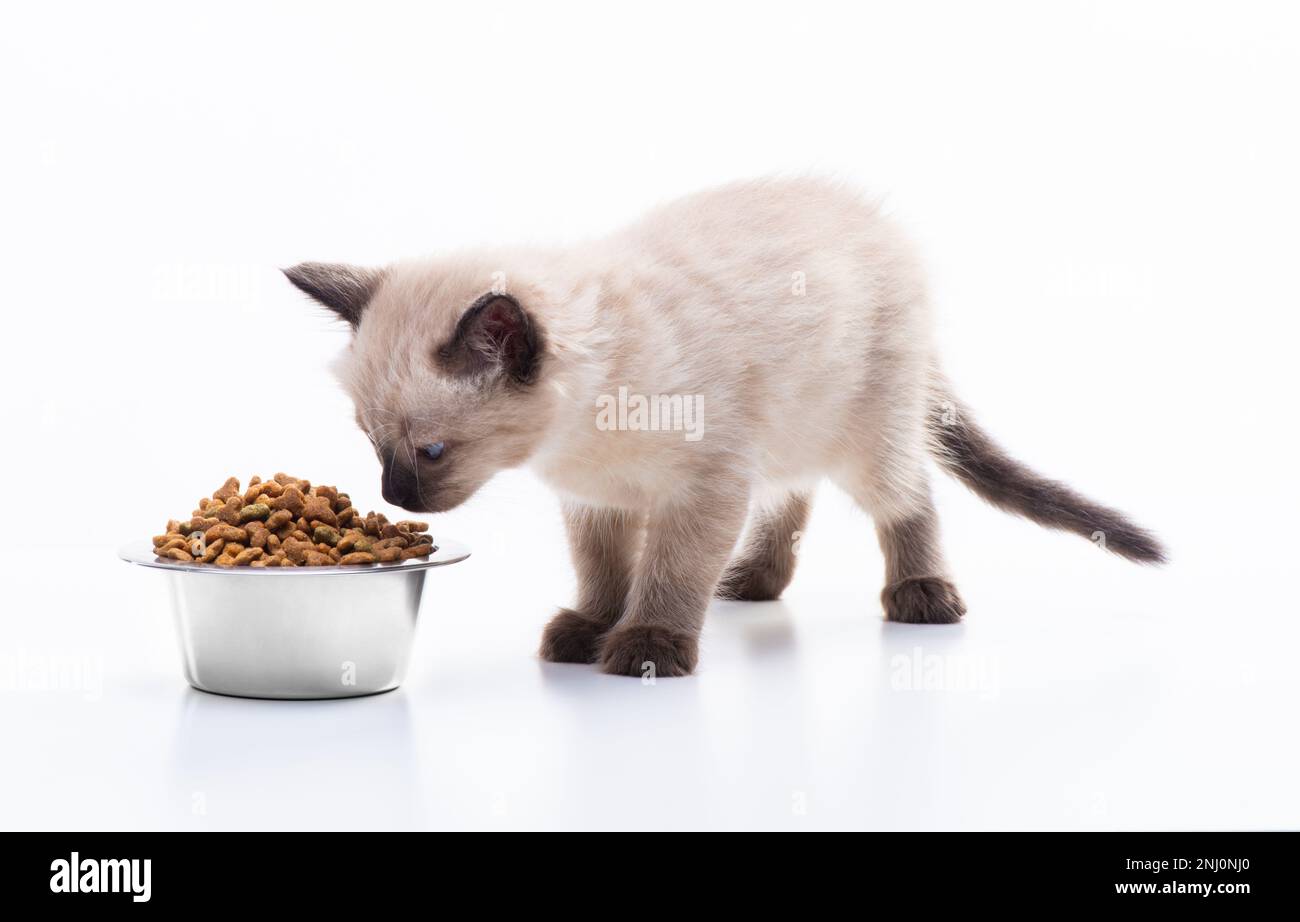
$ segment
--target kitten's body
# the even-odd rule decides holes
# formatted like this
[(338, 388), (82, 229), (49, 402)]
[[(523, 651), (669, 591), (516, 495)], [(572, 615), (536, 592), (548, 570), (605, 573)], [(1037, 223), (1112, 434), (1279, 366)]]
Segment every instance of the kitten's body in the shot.
[[(451, 508), (502, 467), (527, 463), (563, 497), (581, 590), (575, 610), (562, 610), (545, 633), (542, 655), (557, 660), (600, 661), (607, 671), (638, 675), (652, 663), (659, 676), (691, 671), (699, 629), (711, 594), (774, 599), (789, 581), (810, 488), (824, 475), (840, 485), (874, 517), (886, 559), (885, 614), (901, 621), (952, 622), (965, 611), (944, 570), (926, 478), (930, 454), (988, 499), (1049, 526), (1107, 533), (1109, 548), (1137, 559), (1159, 559), (1154, 540), (1113, 513), (1032, 474), (1002, 455), (960, 410), (939, 375), (921, 272), (901, 234), (874, 207), (837, 185), (803, 179), (739, 184), (687, 197), (600, 241), (567, 251), (496, 251), (393, 266), (378, 273), (309, 264), (289, 271), (290, 280), (352, 321), (358, 335), (340, 371), (385, 462), (385, 495), (422, 512)], [(622, 389), (630, 394), (700, 398), (704, 428), (695, 441), (672, 429), (612, 429), (597, 425), (598, 406)], [(723, 573), (751, 503), (757, 510), (742, 552)], [(430, 463), (417, 447), (445, 440), (447, 458)]]
[[(812, 481), (825, 474), (859, 473), (861, 459), (875, 455), (885, 426), (871, 425), (882, 407), (923, 414), (924, 369), (932, 353), (919, 276), (900, 239), (874, 209), (828, 185), (804, 182), (734, 186), (697, 195), (659, 210), (567, 264), (569, 286), (599, 297), (576, 311), (577, 339), (591, 350), (581, 358), (586, 389), (570, 405), (574, 424), (556, 445), (547, 444), (535, 462), (540, 474), (559, 488), (599, 503), (626, 504), (635, 489), (640, 505), (667, 500), (703, 467), (781, 486)], [(640, 432), (613, 438), (591, 425), (597, 395), (615, 393), (620, 385), (637, 394), (703, 395), (705, 435), (698, 443), (685, 442), (678, 433)]]

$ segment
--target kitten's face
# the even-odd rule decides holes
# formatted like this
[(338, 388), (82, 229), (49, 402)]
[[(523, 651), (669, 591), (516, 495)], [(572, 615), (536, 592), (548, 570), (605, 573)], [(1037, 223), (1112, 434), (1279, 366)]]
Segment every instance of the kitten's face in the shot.
[(353, 324), (354, 339), (335, 367), (337, 376), (354, 401), (356, 422), (369, 438), (382, 465), (381, 489), (386, 502), (420, 513), (444, 512), (465, 501), (499, 470), (520, 465), (535, 451), (549, 420), (548, 396), (538, 382), (545, 359), (544, 340), (532, 317), (510, 296), (450, 290), (456, 286), (390, 285), (384, 273), (307, 263), (285, 272), (293, 283)]

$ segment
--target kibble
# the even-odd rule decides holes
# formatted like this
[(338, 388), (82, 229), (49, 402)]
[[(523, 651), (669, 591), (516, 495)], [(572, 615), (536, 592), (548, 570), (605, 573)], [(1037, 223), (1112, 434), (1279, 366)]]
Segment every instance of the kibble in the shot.
[(202, 498), (187, 519), (169, 519), (163, 533), (151, 539), (157, 556), (181, 562), (227, 567), (359, 566), (427, 557), (437, 549), (425, 523), (406, 520), (391, 523), (383, 514), (370, 511), (364, 516), (353, 507), (350, 496), (334, 487), (320, 485), (278, 471), (269, 481), (253, 476), (242, 490), (239, 478), (231, 477), (209, 496)]

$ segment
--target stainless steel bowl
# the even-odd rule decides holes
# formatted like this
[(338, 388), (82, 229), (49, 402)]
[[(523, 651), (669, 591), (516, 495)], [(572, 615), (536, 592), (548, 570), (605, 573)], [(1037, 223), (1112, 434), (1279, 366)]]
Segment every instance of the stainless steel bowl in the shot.
[(149, 540), (124, 545), (118, 556), (130, 563), (167, 571), (186, 679), (192, 686), (207, 692), (245, 697), (288, 699), (317, 699), (361, 696), (392, 690), (400, 684), (406, 672), (426, 578), (431, 569), (467, 559), (469, 548), (451, 541), (436, 540), (437, 550), (427, 559), (356, 567), (224, 568), (157, 558)]

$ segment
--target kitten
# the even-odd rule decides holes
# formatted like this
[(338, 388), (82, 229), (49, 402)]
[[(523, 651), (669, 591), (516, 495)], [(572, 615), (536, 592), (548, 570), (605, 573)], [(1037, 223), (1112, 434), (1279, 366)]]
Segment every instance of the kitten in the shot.
[[(747, 182), (700, 193), (658, 209), (628, 228), (580, 249), (493, 250), (369, 269), (307, 262), (284, 271), (293, 284), (350, 323), (355, 335), (336, 369), (382, 462), (382, 493), (388, 502), (421, 513), (444, 511), (464, 501), (499, 469), (527, 464), (560, 495), (580, 587), (574, 608), (560, 610), (545, 628), (540, 654), (549, 661), (592, 663), (613, 674), (675, 676), (695, 669), (700, 629), (710, 597), (774, 600), (790, 581), (813, 486), (825, 476), (846, 490), (874, 520), (886, 567), (883, 610), (890, 621), (937, 624), (957, 622), (966, 609), (946, 570), (927, 475), (928, 458), (1001, 509), (1104, 543), (1104, 548), (1135, 561), (1159, 563), (1164, 553), (1155, 538), (1122, 516), (1022, 467), (995, 444), (958, 401), (938, 369), (923, 276), (905, 239), (875, 206), (835, 184), (806, 179)], [(749, 535), (731, 556), (752, 506)]]

